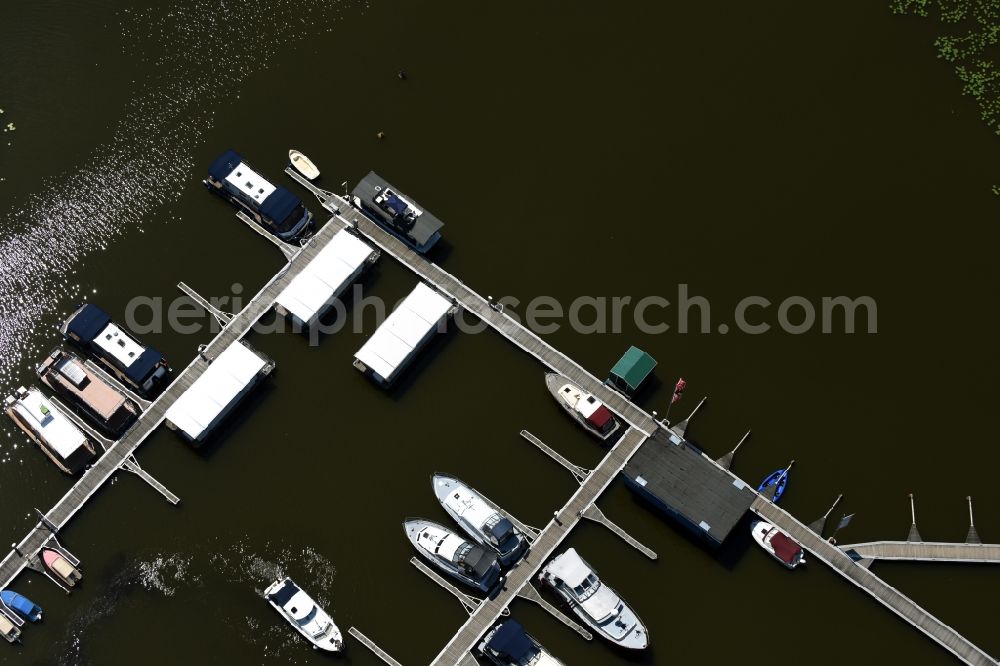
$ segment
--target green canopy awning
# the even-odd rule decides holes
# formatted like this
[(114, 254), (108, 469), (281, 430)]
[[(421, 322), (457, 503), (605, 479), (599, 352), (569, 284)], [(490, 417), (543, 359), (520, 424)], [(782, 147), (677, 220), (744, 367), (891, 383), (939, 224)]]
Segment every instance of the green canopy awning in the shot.
[(611, 372), (611, 381), (620, 388), (627, 391), (635, 391), (652, 372), (657, 363), (653, 357), (636, 347), (632, 345), (629, 349), (615, 365)]

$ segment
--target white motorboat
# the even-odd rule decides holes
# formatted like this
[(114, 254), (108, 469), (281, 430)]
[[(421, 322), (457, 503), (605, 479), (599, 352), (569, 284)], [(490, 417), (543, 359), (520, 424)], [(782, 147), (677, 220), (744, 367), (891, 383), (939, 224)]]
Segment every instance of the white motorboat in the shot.
[(264, 591), (264, 598), (301, 634), (317, 648), (329, 652), (340, 652), (344, 646), (342, 633), (327, 613), (306, 593), (288, 577), (275, 582)]
[(501, 566), (509, 567), (524, 555), (528, 548), (528, 540), (511, 522), (496, 505), (487, 498), (455, 477), (437, 473), (432, 476), (432, 484), (437, 498), (447, 512), (466, 533), (481, 545), (498, 553)]
[(484, 593), (489, 593), (501, 582), (500, 567), (496, 553), (477, 544), (468, 541), (444, 527), (431, 521), (417, 518), (408, 518), (403, 525), (406, 534), (420, 555), (439, 569), (456, 579), (478, 589)]
[(522, 625), (516, 621), (511, 619), (499, 624), (488, 632), (478, 647), (479, 652), (497, 666), (564, 666), (563, 662), (557, 659), (550, 653), (535, 639), (525, 631)]
[(577, 616), (595, 631), (614, 644), (631, 649), (644, 649), (650, 644), (646, 627), (634, 612), (618, 595), (614, 590), (602, 582), (595, 571), (574, 549), (570, 549), (551, 560), (539, 573), (540, 582), (550, 587), (569, 604)]
[(767, 552), (789, 569), (793, 569), (806, 562), (801, 545), (774, 525), (764, 521), (754, 521), (751, 526), (752, 537)]
[(291, 165), (308, 180), (312, 181), (318, 178), (320, 174), (318, 167), (304, 154), (297, 150), (291, 149), (288, 154)]
[(620, 428), (620, 424), (613, 414), (600, 400), (571, 383), (568, 379), (557, 373), (546, 373), (546, 386), (561, 407), (583, 426), (588, 432), (605, 441)]

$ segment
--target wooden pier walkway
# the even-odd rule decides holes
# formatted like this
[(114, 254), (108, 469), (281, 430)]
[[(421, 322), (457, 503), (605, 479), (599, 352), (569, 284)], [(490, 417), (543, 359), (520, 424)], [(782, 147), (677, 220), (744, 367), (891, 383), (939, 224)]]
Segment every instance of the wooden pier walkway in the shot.
[[(645, 440), (663, 426), (651, 416), (498, 308), (456, 278), (432, 263), (377, 225), (339, 196), (333, 196), (292, 173), (292, 177), (313, 193), (334, 216), (331, 220), (356, 230), (382, 251), (396, 259), (422, 279), (475, 315), (510, 341), (603, 402), (631, 427), (600, 464), (581, 481), (580, 488), (559, 514), (563, 522), (552, 521), (533, 543), (532, 566), (520, 565), (510, 573), (507, 586), (497, 598), (483, 603), (433, 661), (432, 666), (450, 666), (461, 663), (467, 656), (478, 638), (493, 625), (500, 613), (525, 583), (553, 552), (566, 534)], [(792, 535), (819, 559), (970, 665), (997, 664), (992, 658), (959, 634), (813, 532), (803, 523), (759, 496), (751, 508)], [(723, 466), (702, 453), (704, 458), (737, 481), (749, 486)]]
[(852, 552), (864, 560), (880, 560), (969, 563), (985, 563), (1000, 564), (1000, 544), (929, 542), (892, 541), (878, 541), (838, 546), (843, 551), (850, 556)]
[(515, 597), (522, 595), (524, 586), (528, 585), (540, 566), (551, 557), (567, 535), (582, 518), (582, 512), (595, 501), (622, 469), (629, 458), (647, 438), (643, 432), (630, 428), (597, 467), (590, 473), (560, 512), (542, 531), (534, 542), (529, 556), (530, 562), (524, 560), (508, 573), (506, 585), (495, 598), (485, 600), (470, 616), (468, 620), (432, 662), (432, 666), (453, 666), (462, 662), (473, 649), (482, 635), (493, 627)]
[(163, 422), (166, 411), (202, 374), (209, 365), (202, 357), (212, 359), (246, 334), (251, 328), (273, 305), (276, 298), (291, 281), (318, 253), (342, 227), (337, 224), (329, 224), (320, 229), (303, 247), (297, 248), (286, 265), (250, 300), (242, 311), (232, 317), (215, 338), (209, 342), (187, 367), (180, 371), (167, 389), (152, 402), (142, 401), (146, 406), (135, 425), (119, 440), (109, 445), (106, 451), (79, 477), (71, 488), (44, 516), (0, 563), (0, 589), (5, 588), (28, 566), (55, 531), (61, 530), (86, 503), (121, 468), (140, 474), (171, 502), (178, 499), (164, 487), (139, 472), (133, 455), (141, 443)]
[(401, 666), (400, 662), (396, 661), (393, 657), (383, 650), (363, 633), (355, 627), (351, 626), (348, 631), (350, 635), (360, 642), (382, 660), (387, 666)]
[(869, 594), (904, 620), (928, 636), (965, 663), (977, 666), (996, 666), (997, 661), (966, 639), (955, 630), (938, 619), (864, 567), (860, 566), (842, 550), (827, 541), (779, 507), (762, 497), (758, 497), (751, 507), (754, 512), (786, 532), (813, 555), (843, 577)]

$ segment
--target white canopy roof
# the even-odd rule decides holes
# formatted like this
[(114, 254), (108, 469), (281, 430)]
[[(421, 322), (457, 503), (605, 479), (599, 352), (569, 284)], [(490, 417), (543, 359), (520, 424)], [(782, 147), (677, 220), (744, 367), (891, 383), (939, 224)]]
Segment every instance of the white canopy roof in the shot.
[(86, 443), (86, 436), (63, 413), (38, 390), (31, 388), (13, 404), (13, 408), (48, 445), (63, 459), (67, 459)]
[(238, 340), (221, 353), (195, 382), (182, 394), (166, 412), (166, 419), (194, 440), (202, 438), (241, 395), (266, 365), (266, 361)]
[(262, 202), (275, 191), (276, 187), (265, 178), (253, 170), (246, 163), (242, 162), (225, 178), (228, 182), (250, 196), (258, 203)]
[(571, 587), (575, 587), (581, 584), (593, 571), (582, 559), (574, 548), (570, 548), (564, 553), (558, 556), (551, 561), (547, 567), (547, 570), (566, 584)]
[(373, 251), (368, 245), (346, 230), (341, 230), (330, 241), (291, 282), (276, 299), (276, 303), (302, 322), (308, 323), (321, 314), (323, 309), (346, 287), (348, 282), (356, 275)]
[(111, 322), (93, 339), (95, 343), (122, 363), (124, 367), (129, 367), (146, 349), (118, 327), (115, 323)]
[(419, 283), (400, 305), (375, 332), (354, 356), (380, 376), (389, 380), (414, 351), (420, 343), (437, 325), (446, 316), (452, 305), (450, 301), (423, 283)]

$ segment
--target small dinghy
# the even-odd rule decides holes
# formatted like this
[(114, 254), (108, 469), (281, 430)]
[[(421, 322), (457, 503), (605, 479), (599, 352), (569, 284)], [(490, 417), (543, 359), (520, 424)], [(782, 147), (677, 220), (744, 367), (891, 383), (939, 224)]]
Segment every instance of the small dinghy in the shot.
[(761, 483), (758, 488), (758, 492), (763, 492), (772, 486), (776, 486), (773, 502), (778, 503), (782, 496), (786, 488), (788, 481), (788, 469), (779, 469), (767, 476)]
[(37, 622), (41, 620), (42, 616), (42, 609), (32, 601), (21, 595), (10, 590), (0, 591), (0, 600), (8, 607), (24, 618), (32, 622)]
[(41, 558), (47, 569), (58, 579), (69, 587), (74, 587), (81, 580), (82, 576), (79, 570), (75, 567), (61, 554), (57, 550), (46, 548), (41, 551)]
[(317, 179), (320, 175), (320, 171), (312, 161), (304, 154), (297, 150), (293, 149), (289, 151), (289, 159), (292, 166), (301, 174), (310, 181)]

